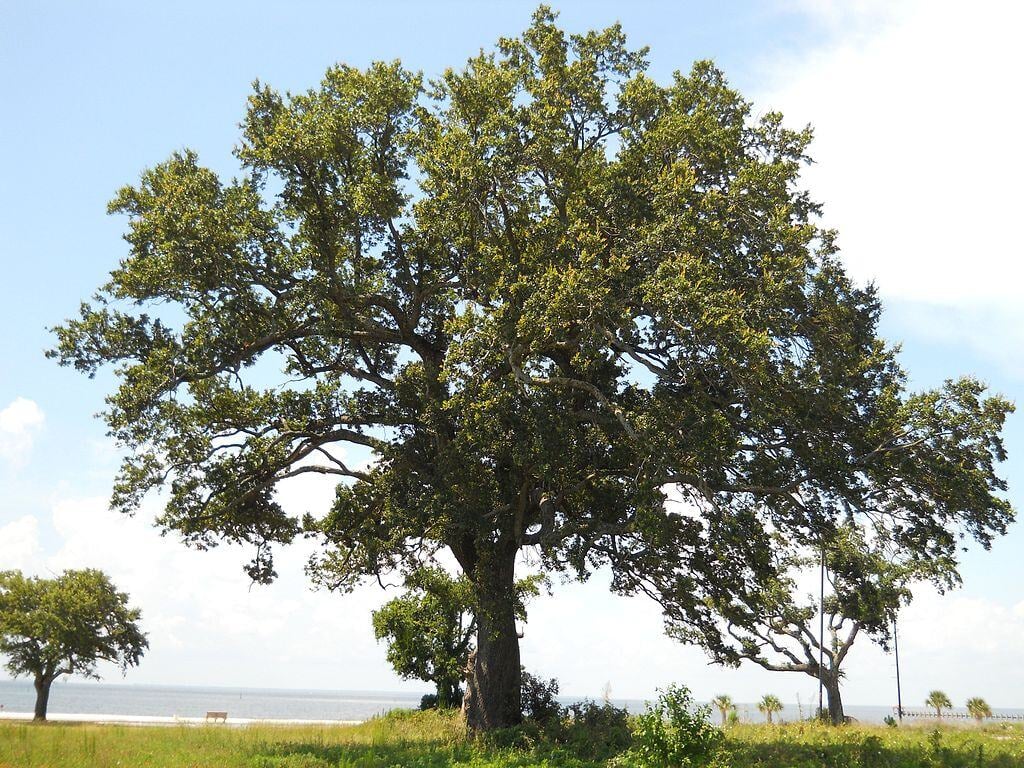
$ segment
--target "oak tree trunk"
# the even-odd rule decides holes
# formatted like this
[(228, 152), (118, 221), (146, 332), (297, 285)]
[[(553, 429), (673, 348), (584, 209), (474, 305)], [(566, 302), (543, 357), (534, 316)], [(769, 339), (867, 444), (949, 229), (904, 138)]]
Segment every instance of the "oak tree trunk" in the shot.
[(515, 549), (509, 551), (488, 553), (480, 558), (471, 577), (475, 587), (477, 602), (477, 644), (468, 664), (466, 691), (463, 704), (467, 725), (472, 731), (485, 731), (513, 726), (521, 722), (521, 669), (519, 643), (515, 623), (514, 576)]
[(34, 710), (34, 720), (39, 721), (45, 721), (47, 712), (48, 701), (53, 678), (48, 676), (35, 676), (34, 685), (36, 693), (36, 698)]
[(838, 676), (827, 676), (823, 681), (827, 696), (828, 710), (830, 722), (834, 725), (840, 725), (845, 723), (845, 716), (840, 691)]

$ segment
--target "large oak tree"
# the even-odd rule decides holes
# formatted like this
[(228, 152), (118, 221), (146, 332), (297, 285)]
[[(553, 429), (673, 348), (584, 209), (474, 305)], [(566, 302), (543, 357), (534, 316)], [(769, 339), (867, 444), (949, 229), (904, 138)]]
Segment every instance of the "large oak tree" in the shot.
[[(629, 50), (619, 27), (568, 37), (542, 7), (527, 31), (428, 83), (395, 63), (333, 67), (311, 91), (286, 95), (257, 83), (242, 124), (239, 179), (221, 179), (191, 152), (176, 153), (117, 194), (110, 211), (129, 216), (129, 254), (80, 316), (58, 329), (57, 358), (90, 374), (112, 363), (120, 381), (105, 414), (113, 435), (131, 450), (114, 491), (114, 506), (132, 511), (146, 492), (163, 487), (168, 500), (159, 524), (200, 547), (224, 540), (254, 544), (251, 577), (273, 579), (272, 548), (304, 533), (322, 536), (324, 547), (312, 567), (318, 580), (338, 589), (393, 570), (409, 574), (442, 552), (451, 555), (474, 587), (479, 632), (465, 703), (469, 726), (487, 730), (519, 719), (520, 659), (515, 627), (514, 571), (522, 550), (531, 548), (545, 569), (585, 575), (607, 565), (619, 593), (650, 593), (697, 622), (712, 623), (712, 601), (772, 571), (771, 535), (806, 534), (835, 518), (837, 494), (853, 500), (871, 490), (857, 467), (899, 447), (902, 377), (891, 353), (875, 335), (879, 306), (873, 290), (852, 286), (837, 260), (832, 236), (815, 225), (816, 207), (797, 183), (811, 133), (787, 130), (775, 112), (759, 117), (709, 62), (660, 85), (645, 75), (645, 52)], [(329, 473), (340, 479), (334, 506), (300, 521), (274, 500), (277, 483), (307, 473)], [(938, 525), (925, 510), (906, 519), (907, 535), (930, 538)], [(669, 491), (689, 501), (682, 510), (665, 507)]]

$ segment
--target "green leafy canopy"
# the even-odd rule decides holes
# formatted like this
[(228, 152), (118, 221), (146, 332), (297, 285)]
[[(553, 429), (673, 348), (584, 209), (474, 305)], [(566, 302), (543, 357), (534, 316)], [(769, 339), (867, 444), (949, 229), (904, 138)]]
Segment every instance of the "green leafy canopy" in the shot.
[[(933, 557), (955, 551), (957, 529), (989, 542), (1013, 517), (991, 468), (1004, 457), (999, 431), (1010, 406), (968, 379), (909, 398), (895, 356), (878, 337), (876, 291), (851, 284), (836, 257), (832, 234), (816, 225), (817, 207), (798, 183), (811, 131), (787, 129), (777, 113), (756, 114), (709, 61), (660, 85), (645, 74), (646, 51), (629, 49), (620, 27), (567, 36), (543, 6), (527, 30), (428, 83), (396, 62), (332, 67), (316, 89), (285, 95), (257, 82), (242, 123), (239, 179), (222, 180), (190, 151), (178, 152), (117, 193), (110, 211), (127, 216), (129, 254), (79, 316), (58, 328), (54, 357), (89, 374), (112, 364), (119, 380), (104, 413), (112, 433), (129, 451), (114, 492), (114, 506), (130, 512), (147, 492), (162, 489), (168, 500), (159, 524), (204, 548), (223, 540), (254, 544), (253, 579), (273, 579), (272, 548), (304, 533), (324, 541), (310, 568), (320, 582), (339, 589), (395, 569), (410, 574), (447, 549), (474, 584), (511, 604), (512, 563), (522, 548), (532, 549), (543, 568), (586, 577), (596, 566), (611, 566), (614, 590), (649, 593), (701, 627), (713, 627), (715, 602), (772, 573), (776, 537), (811, 542), (849, 515), (882, 519), (898, 542)], [(282, 509), (273, 492), (280, 482), (307, 473), (325, 473), (340, 480), (334, 505), (298, 520)], [(955, 493), (936, 493), (928, 478), (949, 471), (965, 482)]]
[(7, 657), (6, 668), (14, 676), (26, 675), (48, 683), (61, 674), (71, 674), (98, 679), (97, 663), (104, 660), (125, 669), (137, 665), (149, 644), (139, 626), (140, 610), (129, 607), (127, 594), (116, 590), (104, 573), (96, 570), (66, 570), (54, 579), (26, 577), (19, 571), (0, 571), (0, 653)]

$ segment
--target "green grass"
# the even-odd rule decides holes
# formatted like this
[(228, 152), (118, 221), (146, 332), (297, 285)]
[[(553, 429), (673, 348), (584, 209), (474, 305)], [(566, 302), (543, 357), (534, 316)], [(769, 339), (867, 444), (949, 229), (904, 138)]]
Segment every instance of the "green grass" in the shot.
[[(569, 746), (552, 743), (528, 728), (480, 744), (466, 739), (458, 718), (431, 713), (394, 715), (357, 726), (256, 726), (236, 729), (213, 725), (194, 727), (142, 727), (77, 724), (0, 723), (0, 766), (7, 768), (108, 768), (119, 767), (188, 768), (436, 768), (463, 766), (470, 768), (554, 768), (594, 768), (607, 765), (629, 766), (621, 757), (610, 762), (575, 758)], [(995, 726), (982, 729), (879, 728), (863, 726), (836, 728), (807, 724), (792, 724), (784, 726), (738, 726), (730, 728), (714, 768), (1024, 768), (1024, 729)]]
[(741, 725), (728, 729), (723, 765), (747, 768), (1024, 768), (1024, 728), (997, 725), (980, 728), (943, 728), (913, 727), (891, 728), (862, 725), (835, 728), (818, 724), (794, 723), (778, 727)]

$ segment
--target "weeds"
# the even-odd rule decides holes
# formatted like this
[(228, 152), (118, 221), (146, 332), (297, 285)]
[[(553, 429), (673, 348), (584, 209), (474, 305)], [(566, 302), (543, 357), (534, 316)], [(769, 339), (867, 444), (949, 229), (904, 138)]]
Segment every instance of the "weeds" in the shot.
[[(354, 726), (150, 727), (50, 723), (41, 725), (0, 721), (0, 767), (5, 768), (109, 768), (131, 766), (154, 768), (603, 768), (613, 765), (637, 768), (628, 751), (640, 738), (637, 718), (627, 719), (622, 711), (592, 703), (582, 705), (555, 730), (528, 724), (485, 739), (468, 739), (457, 712), (397, 712)], [(1002, 725), (973, 729), (852, 726), (837, 728), (807, 722), (773, 726), (737, 725), (726, 728), (710, 759), (712, 768), (1021, 768), (1024, 764), (1024, 729)]]

